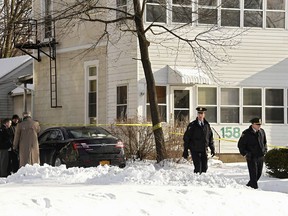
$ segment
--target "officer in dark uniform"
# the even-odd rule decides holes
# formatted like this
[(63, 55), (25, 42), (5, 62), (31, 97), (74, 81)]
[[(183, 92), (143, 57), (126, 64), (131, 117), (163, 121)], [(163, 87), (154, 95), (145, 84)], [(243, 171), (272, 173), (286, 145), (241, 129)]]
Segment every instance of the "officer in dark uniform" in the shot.
[(186, 160), (189, 154), (187, 150), (190, 150), (194, 166), (194, 173), (199, 173), (206, 172), (208, 168), (208, 157), (207, 153), (208, 145), (210, 149), (212, 158), (215, 154), (215, 149), (213, 137), (213, 133), (210, 126), (209, 122), (205, 118), (205, 113), (207, 109), (203, 107), (197, 107), (196, 109), (198, 113), (196, 120), (192, 121), (188, 126), (184, 134), (183, 141), (184, 139), (184, 149), (183, 156)]
[(257, 183), (262, 174), (263, 165), (264, 159), (264, 155), (266, 154), (267, 150), (267, 143), (265, 131), (261, 128), (261, 119), (257, 118), (254, 118), (250, 120), (251, 124), (248, 129), (244, 130), (238, 142), (238, 146), (240, 154), (246, 157), (247, 164), (249, 172), (250, 180), (247, 184), (247, 186), (257, 189), (258, 187), (258, 183)]

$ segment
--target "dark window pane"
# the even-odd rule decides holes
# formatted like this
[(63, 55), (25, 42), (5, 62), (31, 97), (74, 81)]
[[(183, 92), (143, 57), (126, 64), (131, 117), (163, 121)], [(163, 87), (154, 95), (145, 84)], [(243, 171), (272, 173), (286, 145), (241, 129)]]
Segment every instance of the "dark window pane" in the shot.
[(265, 111), (266, 123), (273, 123), (278, 124), (276, 123), (280, 124), (284, 123), (284, 109), (282, 108), (266, 108)]
[(239, 27), (240, 25), (240, 11), (230, 10), (221, 10), (221, 26), (235, 26)]
[(165, 23), (166, 21), (166, 8), (165, 6), (157, 5), (146, 5), (147, 8), (146, 13), (146, 21), (149, 22), (160, 22)]
[(119, 86), (121, 87), (117, 87), (117, 104), (127, 104), (127, 86)]
[(174, 108), (189, 108), (189, 91), (187, 90), (175, 90), (174, 93)]
[(217, 121), (217, 107), (207, 107), (207, 111), (205, 117), (206, 120), (211, 123), (216, 123)]
[[(159, 105), (159, 110), (160, 118), (161, 122), (166, 122), (166, 106), (163, 106)], [(151, 114), (150, 105), (147, 105), (147, 121), (151, 121)]]
[(207, 9), (199, 8), (198, 13), (198, 23), (205, 24), (216, 24), (217, 22), (217, 10), (215, 9)]
[(126, 120), (127, 118), (127, 106), (117, 106), (117, 119), (120, 120)]
[(224, 0), (226, 1), (222, 1), (222, 8), (240, 8), (240, 0)]
[(89, 104), (93, 104), (91, 103), (95, 104), (96, 102), (96, 92), (90, 92), (89, 95)]
[(285, 28), (285, 13), (283, 12), (267, 12), (266, 15), (266, 27), (269, 28)]
[(172, 9), (172, 20), (173, 22), (184, 23), (191, 23), (192, 21), (192, 8), (190, 7), (179, 7), (173, 6)]
[(199, 5), (210, 6), (217, 6), (217, 0), (199, 0), (198, 3)]
[(282, 106), (284, 105), (283, 96), (283, 89), (266, 89), (266, 106)]
[(187, 5), (191, 5), (191, 0), (173, 0), (172, 3), (174, 4)]
[(262, 9), (263, 5), (263, 1), (262, 3), (263, 0), (244, 0), (244, 9)]
[(237, 107), (223, 107), (219, 110), (221, 110), (221, 114), (220, 115), (221, 119), (221, 123), (239, 123), (239, 108)]
[(96, 108), (96, 104), (89, 104), (89, 117), (96, 117), (96, 110), (97, 112)]
[(262, 105), (261, 93), (261, 89), (243, 89), (243, 105)]
[(285, 10), (285, 0), (267, 0), (267, 9), (272, 10)]
[(177, 121), (183, 121), (188, 122), (189, 120), (189, 110), (174, 110), (174, 120)]
[(262, 27), (262, 22), (263, 12), (261, 11), (244, 11), (244, 26), (247, 27)]
[(260, 107), (244, 107), (243, 110), (243, 122), (248, 124), (251, 119), (256, 117), (261, 118), (262, 114), (262, 108)]

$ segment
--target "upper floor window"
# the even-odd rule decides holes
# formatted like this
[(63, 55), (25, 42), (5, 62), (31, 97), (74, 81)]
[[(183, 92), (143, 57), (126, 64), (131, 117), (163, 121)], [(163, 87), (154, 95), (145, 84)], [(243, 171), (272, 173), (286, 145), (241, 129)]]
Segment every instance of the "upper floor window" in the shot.
[(285, 26), (285, 0), (267, 0), (266, 25), (267, 28), (284, 28)]
[(147, 0), (146, 9), (146, 21), (149, 22), (155, 22), (166, 23), (167, 19), (165, 18), (167, 17), (166, 12), (167, 11), (166, 2), (168, 0)]
[(240, 26), (240, 0), (230, 0), (222, 2), (221, 9), (221, 26)]
[(192, 4), (191, 0), (172, 0), (172, 22), (185, 23), (191, 23), (192, 21)]
[[(286, 0), (194, 0), (196, 1), (188, 0), (147, 0), (146, 9), (146, 22), (175, 23), (193, 23), (193, 18), (197, 18), (197, 22), (194, 24), (203, 24), (237, 27), (248, 27), (271, 28), (285, 28), (286, 10)], [(167, 18), (171, 17), (171, 21)]]
[(126, 15), (127, 9), (127, 0), (117, 0), (117, 8), (118, 10), (116, 12), (116, 18), (118, 19), (124, 17), (126, 17), (127, 13)]
[(47, 38), (51, 38), (52, 36), (52, 14), (51, 16), (52, 7), (51, 0), (44, 0), (44, 37)]
[(217, 16), (217, 0), (199, 0), (198, 3), (198, 23), (205, 24), (217, 24), (218, 17)]

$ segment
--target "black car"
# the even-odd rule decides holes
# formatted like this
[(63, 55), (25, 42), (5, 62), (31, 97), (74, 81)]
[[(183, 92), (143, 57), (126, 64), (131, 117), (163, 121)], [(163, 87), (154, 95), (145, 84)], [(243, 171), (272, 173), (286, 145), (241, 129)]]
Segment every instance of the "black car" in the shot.
[(72, 167), (91, 167), (101, 165), (114, 165), (122, 168), (126, 166), (126, 162), (124, 152), (124, 145), (121, 140), (111, 135), (108, 131), (101, 127), (82, 127), (54, 127), (44, 130), (39, 137), (40, 160), (41, 166), (45, 163), (54, 166), (60, 166), (61, 164), (65, 164), (67, 168)]

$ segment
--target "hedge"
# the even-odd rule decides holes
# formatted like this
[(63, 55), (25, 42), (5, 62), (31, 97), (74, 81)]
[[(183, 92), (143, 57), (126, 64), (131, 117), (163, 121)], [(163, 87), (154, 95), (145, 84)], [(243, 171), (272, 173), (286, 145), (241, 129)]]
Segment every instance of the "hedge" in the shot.
[(282, 149), (273, 149), (267, 152), (267, 153), (265, 156), (265, 164), (267, 169), (267, 173), (272, 176), (278, 178), (288, 178), (288, 149), (280, 148)]

